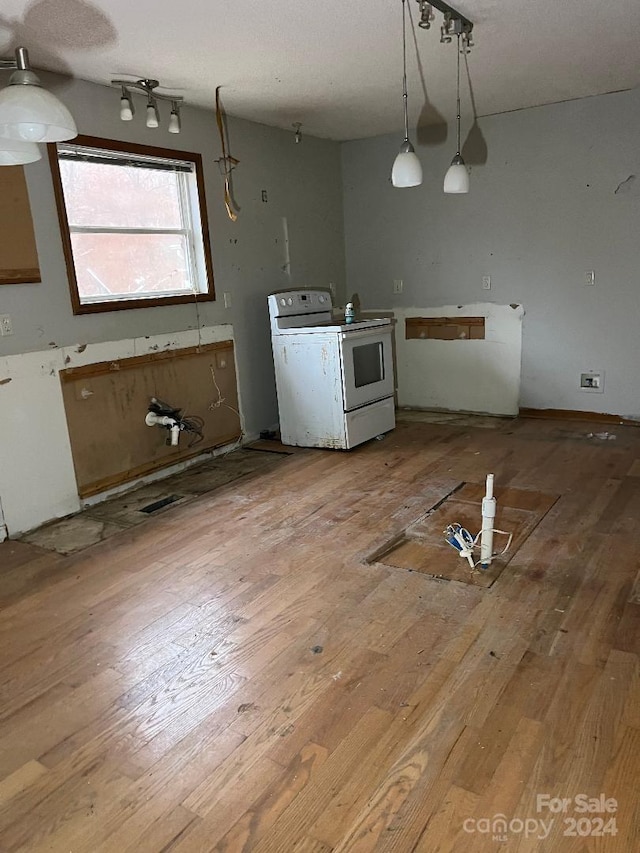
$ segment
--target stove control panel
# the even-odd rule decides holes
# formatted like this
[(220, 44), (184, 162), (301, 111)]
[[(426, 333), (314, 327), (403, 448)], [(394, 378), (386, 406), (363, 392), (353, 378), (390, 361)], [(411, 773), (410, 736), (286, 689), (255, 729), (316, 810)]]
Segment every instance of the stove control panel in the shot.
[(306, 290), (296, 290), (270, 294), (268, 298), (270, 317), (282, 317), (298, 315), (312, 314), (330, 311), (332, 307), (332, 300), (330, 291)]

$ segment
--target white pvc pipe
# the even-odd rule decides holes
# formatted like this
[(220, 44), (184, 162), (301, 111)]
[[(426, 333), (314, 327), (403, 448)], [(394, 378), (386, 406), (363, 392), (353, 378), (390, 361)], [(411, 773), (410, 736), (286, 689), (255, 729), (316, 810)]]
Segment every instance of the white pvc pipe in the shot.
[(496, 507), (496, 501), (493, 495), (494, 474), (488, 474), (486, 480), (486, 493), (482, 503), (482, 523), (480, 545), (480, 563), (483, 568), (487, 568), (491, 562), (493, 550), (493, 530), (495, 525)]
[(146, 414), (145, 419), (146, 425), (151, 427), (156, 425), (168, 427), (171, 433), (171, 446), (177, 446), (179, 442), (180, 427), (175, 418), (164, 415), (159, 415), (151, 411)]
[(167, 416), (161, 416), (155, 413), (156, 412), (148, 411), (145, 417), (145, 421), (146, 425), (151, 427), (156, 425), (165, 426), (170, 426), (174, 423), (174, 419)]

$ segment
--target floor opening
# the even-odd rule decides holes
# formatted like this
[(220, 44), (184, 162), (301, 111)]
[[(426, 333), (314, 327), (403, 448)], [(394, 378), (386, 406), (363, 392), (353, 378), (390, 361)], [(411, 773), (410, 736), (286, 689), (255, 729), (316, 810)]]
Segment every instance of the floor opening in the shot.
[[(368, 558), (367, 562), (423, 573), (437, 579), (454, 580), (485, 588), (491, 587), (525, 541), (557, 501), (558, 495), (512, 488), (500, 489), (496, 486), (497, 510), (495, 525), (497, 529), (513, 532), (513, 540), (507, 553), (494, 559), (488, 569), (472, 571), (467, 560), (445, 541), (444, 529), (455, 521), (475, 535), (481, 527), (481, 505), (485, 490), (485, 484), (462, 483), (428, 512)], [(496, 536), (494, 542), (494, 553), (506, 545), (506, 537)]]

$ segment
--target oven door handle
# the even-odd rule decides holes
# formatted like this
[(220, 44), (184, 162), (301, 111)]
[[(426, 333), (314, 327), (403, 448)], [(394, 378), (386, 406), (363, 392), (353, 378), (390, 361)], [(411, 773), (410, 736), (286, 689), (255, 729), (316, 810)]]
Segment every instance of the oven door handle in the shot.
[(366, 338), (380, 338), (381, 335), (387, 335), (391, 333), (391, 325), (383, 325), (363, 330), (344, 332), (339, 333), (342, 341), (359, 340)]

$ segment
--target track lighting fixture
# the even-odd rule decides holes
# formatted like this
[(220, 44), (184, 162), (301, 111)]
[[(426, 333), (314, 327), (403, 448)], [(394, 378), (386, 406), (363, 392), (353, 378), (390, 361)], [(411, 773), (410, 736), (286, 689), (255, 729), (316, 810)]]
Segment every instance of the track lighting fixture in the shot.
[(13, 70), (8, 85), (0, 91), (0, 165), (15, 165), (37, 161), (41, 155), (36, 142), (55, 142), (73, 139), (77, 134), (76, 124), (67, 107), (55, 96), (43, 88), (37, 75), (31, 70), (27, 48), (17, 47), (14, 59), (0, 59), (0, 70)]
[(469, 192), (469, 175), (460, 151), (461, 147), (461, 138), (460, 129), (461, 121), (460, 98), (460, 73), (461, 33), (457, 33), (457, 83), (456, 87), (457, 95), (457, 116), (456, 120), (457, 140), (456, 153), (446, 174), (444, 180), (444, 192), (448, 194), (463, 194)]
[(124, 121), (131, 121), (135, 111), (133, 105), (132, 95), (137, 92), (147, 95), (146, 114), (146, 127), (155, 128), (159, 127), (160, 121), (157, 100), (163, 100), (171, 103), (171, 112), (167, 129), (171, 133), (181, 133), (180, 105), (183, 100), (183, 96), (161, 94), (155, 90), (160, 85), (158, 80), (143, 78), (135, 81), (117, 80), (112, 80), (110, 84), (121, 88), (120, 109), (120, 118)]
[[(423, 29), (430, 29), (434, 17), (434, 8), (443, 13), (443, 22), (441, 26), (441, 43), (449, 43), (456, 37), (458, 46), (457, 77), (457, 152), (445, 177), (444, 188), (445, 193), (465, 193), (469, 191), (469, 176), (460, 152), (460, 53), (461, 49), (466, 53), (472, 45), (472, 37), (473, 23), (443, 0), (417, 0), (420, 14), (417, 25)], [(408, 187), (417, 186), (422, 183), (422, 166), (408, 137), (408, 123), (406, 55), (406, 0), (402, 0), (403, 8), (403, 78), (404, 140), (394, 162), (392, 172), (392, 184), (396, 187)]]
[(405, 138), (392, 166), (392, 186), (401, 188), (417, 186), (422, 183), (422, 166), (408, 137), (408, 105), (406, 65), (406, 0), (402, 0), (402, 32), (403, 54), (403, 102)]

